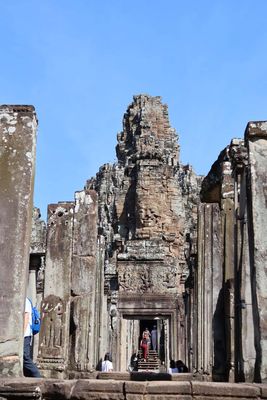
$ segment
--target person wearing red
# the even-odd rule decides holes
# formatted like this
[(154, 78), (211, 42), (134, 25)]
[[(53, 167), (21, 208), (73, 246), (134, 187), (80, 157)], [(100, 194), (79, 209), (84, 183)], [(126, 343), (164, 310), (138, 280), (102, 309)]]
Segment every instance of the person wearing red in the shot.
[(147, 361), (148, 355), (148, 341), (146, 337), (144, 337), (141, 339), (140, 346), (141, 348), (143, 353), (143, 357), (144, 361)]

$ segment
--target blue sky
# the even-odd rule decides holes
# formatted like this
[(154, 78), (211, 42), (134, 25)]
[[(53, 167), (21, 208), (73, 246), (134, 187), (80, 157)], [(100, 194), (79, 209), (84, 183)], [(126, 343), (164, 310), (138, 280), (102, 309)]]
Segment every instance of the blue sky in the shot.
[(115, 161), (116, 133), (121, 130), (123, 115), (134, 94), (145, 93), (162, 96), (163, 102), (168, 104), (171, 124), (178, 131), (182, 164), (190, 163), (198, 174), (206, 174), (222, 149), (235, 137), (242, 137), (248, 120), (267, 120), (267, 30), (266, 26), (267, 0), (191, 0), (186, 1), (174, 0), (48, 0), (1, 0), (0, 26), (1, 39), (0, 90), (1, 104), (34, 104), (39, 120), (35, 188), (35, 205), (40, 208), (45, 220), (47, 204), (67, 200), (73, 200), (75, 191), (83, 188), (85, 181), (96, 173), (102, 164)]

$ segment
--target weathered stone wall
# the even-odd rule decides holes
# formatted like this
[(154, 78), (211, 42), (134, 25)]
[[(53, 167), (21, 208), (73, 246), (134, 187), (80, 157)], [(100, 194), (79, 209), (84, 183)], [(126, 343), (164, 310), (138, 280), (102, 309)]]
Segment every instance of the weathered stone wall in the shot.
[(75, 193), (75, 203), (70, 202), (54, 204), (48, 206), (47, 245), (45, 275), (44, 298), (42, 302), (42, 324), (40, 333), (38, 362), (44, 376), (51, 377), (67, 377), (70, 371), (87, 371), (96, 366), (95, 344), (97, 331), (95, 322), (96, 304), (96, 293), (100, 294), (97, 287), (97, 196), (94, 191), (85, 190)]
[[(266, 167), (266, 122), (253, 122), (248, 124), (245, 134), (245, 140), (237, 139), (232, 140), (231, 144), (223, 151), (203, 182), (201, 195), (204, 202), (218, 202), (219, 208), (221, 231), (216, 233), (216, 241), (222, 244), (219, 248), (221, 252), (220, 267), (222, 278), (217, 286), (221, 287), (220, 294), (217, 298), (222, 322), (219, 332), (214, 324), (212, 331), (214, 348), (213, 378), (217, 380), (244, 381), (253, 381), (260, 382), (266, 380), (266, 311), (267, 313), (265, 284), (266, 278), (267, 245), (266, 238)], [(203, 271), (210, 263), (201, 256), (204, 244), (199, 235), (198, 258), (198, 283), (200, 290), (204, 290)], [(198, 318), (200, 330), (205, 329), (206, 323), (201, 323), (201, 314)], [(208, 255), (212, 254), (216, 242), (212, 241)], [(199, 222), (201, 226), (202, 208), (199, 208)], [(198, 307), (207, 302), (199, 299)], [(224, 356), (216, 360), (216, 353)], [(210, 279), (211, 287), (214, 288), (214, 283)], [(212, 315), (215, 322), (216, 312)], [(208, 302), (212, 299), (208, 293)], [(202, 337), (198, 332), (198, 341)], [(205, 203), (202, 207), (209, 207)], [(216, 303), (216, 296), (212, 301)], [(220, 343), (216, 340), (221, 337)]]
[[(192, 167), (180, 165), (178, 136), (169, 123), (167, 106), (162, 104), (159, 97), (140, 95), (134, 97), (123, 118), (123, 130), (118, 135), (117, 155), (118, 163), (101, 167), (96, 177), (89, 180), (84, 190), (76, 193), (75, 203), (61, 203), (49, 206), (44, 298), (42, 306), (44, 320), (41, 335), (39, 360), (46, 376), (80, 376), (93, 370), (107, 351), (112, 353), (114, 370), (126, 371), (131, 355), (138, 345), (138, 319), (163, 319), (167, 350), (163, 360), (168, 364), (170, 357), (184, 360), (191, 370), (207, 379), (237, 381), (261, 381), (266, 379), (266, 305), (265, 280), (266, 242), (265, 238), (266, 198), (265, 182), (266, 160), (266, 123), (249, 123), (244, 140), (235, 139), (221, 153), (205, 179), (194, 174)], [(201, 199), (203, 203), (199, 206), (199, 190), (202, 182)]]
[(22, 374), (23, 334), (23, 324), (26, 289), (28, 277), (32, 209), (33, 185), (35, 166), (36, 129), (37, 125), (36, 115), (32, 106), (0, 106), (0, 113), (0, 234), (0, 294), (1, 298), (0, 317), (0, 375), (18, 376)]
[(252, 122), (248, 124), (246, 131), (245, 138), (248, 150), (249, 159), (248, 178), (249, 191), (248, 194), (248, 213), (249, 235), (250, 266), (251, 270), (251, 278), (253, 313), (253, 321), (255, 328), (255, 348), (256, 352), (255, 375), (255, 381), (267, 380), (267, 288), (266, 284), (267, 280), (267, 215), (266, 211), (267, 203), (267, 183), (266, 179), (267, 163), (267, 121), (262, 122)]

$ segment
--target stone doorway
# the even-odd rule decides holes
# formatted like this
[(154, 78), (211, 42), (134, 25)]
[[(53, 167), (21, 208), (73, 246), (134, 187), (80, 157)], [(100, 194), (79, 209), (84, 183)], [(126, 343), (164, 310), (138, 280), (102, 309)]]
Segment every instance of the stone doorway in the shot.
[(169, 324), (170, 326), (170, 317), (166, 316), (162, 317), (145, 316), (135, 315), (137, 316), (130, 315), (132, 316), (124, 316), (122, 322), (122, 337), (126, 338), (121, 343), (121, 370), (128, 370), (134, 353), (138, 353), (143, 332), (147, 327), (150, 333), (155, 325), (157, 332), (157, 337), (156, 341), (157, 343), (156, 354), (158, 358), (158, 363), (164, 365), (168, 366), (171, 352), (170, 344), (171, 342)]

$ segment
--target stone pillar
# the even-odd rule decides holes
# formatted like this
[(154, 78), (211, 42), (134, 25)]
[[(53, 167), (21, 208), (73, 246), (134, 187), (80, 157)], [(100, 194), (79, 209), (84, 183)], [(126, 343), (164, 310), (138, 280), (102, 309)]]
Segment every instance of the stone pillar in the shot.
[(253, 382), (254, 378), (254, 371), (256, 354), (254, 344), (255, 329), (253, 321), (252, 296), (251, 285), (251, 279), (249, 257), (249, 236), (247, 220), (247, 175), (245, 169), (240, 176), (237, 176), (237, 183), (239, 187), (239, 196), (240, 200), (236, 211), (237, 223), (237, 238), (236, 243), (237, 247), (236, 256), (236, 268), (237, 272), (236, 277), (236, 327), (237, 331), (236, 340), (236, 351), (237, 355), (236, 366), (236, 380), (239, 381)]
[(38, 361), (42, 370), (42, 374), (46, 377), (50, 377), (61, 378), (66, 376), (66, 372), (68, 365), (69, 341), (70, 319), (71, 268), (72, 256), (72, 246), (73, 224), (74, 204), (70, 202), (54, 204), (48, 206), (47, 245), (47, 249), (45, 275), (44, 298), (42, 302), (41, 311), (42, 320), (39, 343)]
[(235, 216), (234, 193), (234, 180), (232, 176), (232, 166), (229, 160), (228, 148), (227, 147), (226, 156), (226, 160), (223, 161), (222, 166), (221, 200), (222, 220), (222, 227), (224, 259), (223, 265), (224, 273), (224, 302), (226, 325), (225, 332), (226, 330), (226, 344), (228, 379), (231, 383), (235, 381), (235, 288), (234, 284), (235, 276)]
[(0, 244), (0, 296), (1, 300), (0, 317), (0, 376), (22, 376), (23, 334), (23, 322), (27, 281), (28, 277), (29, 255), (31, 228), (33, 185), (35, 162), (36, 133), (37, 121), (33, 106), (0, 106), (0, 113)]
[(248, 217), (249, 235), (250, 257), (250, 263), (252, 286), (253, 310), (253, 318), (255, 329), (255, 339), (256, 359), (254, 381), (259, 382), (267, 379), (267, 284), (267, 214), (266, 210), (267, 204), (267, 185), (266, 181), (267, 161), (267, 121), (262, 122), (252, 122), (248, 124), (245, 134), (245, 139), (248, 147), (249, 155), (249, 179), (248, 184), (250, 188), (248, 202)]
[(247, 148), (244, 144), (244, 140), (240, 139), (233, 139), (230, 148), (231, 161), (233, 170), (234, 183), (235, 219), (235, 380), (238, 382), (248, 381), (253, 382), (254, 376), (255, 355), (254, 338), (254, 328), (252, 306), (252, 298), (250, 269), (249, 256), (249, 238), (248, 231), (247, 194), (250, 190), (248, 184), (248, 153)]
[(206, 375), (209, 380), (215, 373), (221, 377), (216, 379), (222, 380), (221, 375), (224, 376), (225, 362), (224, 358), (225, 354), (225, 347), (223, 350), (224, 340), (223, 303), (222, 294), (222, 263), (220, 247), (221, 247), (221, 235), (220, 212), (218, 204), (204, 204), (199, 205), (198, 236), (198, 263), (196, 277), (197, 301), (196, 300), (197, 314), (197, 343), (194, 349), (196, 356), (195, 360), (197, 373)]
[[(96, 337), (95, 343), (97, 347), (96, 351), (97, 361), (99, 361), (108, 350), (113, 356), (113, 364), (114, 370), (118, 370), (116, 364), (116, 356), (118, 355), (119, 349), (116, 348), (117, 344), (117, 333), (118, 319), (116, 315), (113, 319), (113, 326), (111, 330), (110, 317), (108, 314), (107, 300), (107, 296), (104, 292), (104, 278), (105, 254), (106, 250), (105, 245), (105, 237), (99, 234), (98, 239), (97, 268), (96, 279), (96, 291), (98, 294), (96, 301), (95, 309), (96, 327), (95, 337)], [(110, 339), (111, 335), (113, 341), (112, 346)]]
[(71, 341), (72, 345), (71, 349), (70, 360), (72, 369), (78, 371), (86, 371), (95, 366), (95, 356), (96, 348), (94, 340), (95, 327), (96, 285), (96, 265), (97, 243), (97, 215), (98, 211), (97, 202), (97, 193), (93, 190), (84, 190), (86, 191), (76, 192), (75, 197), (74, 227), (73, 242), (72, 272), (71, 281)]
[[(46, 238), (46, 224), (41, 218), (40, 210), (34, 206), (32, 216), (32, 230), (31, 235), (30, 256), (30, 260), (29, 264), (30, 274), (29, 284), (28, 288), (29, 296), (33, 303), (37, 308), (40, 312), (41, 306), (41, 302), (43, 298), (44, 286), (44, 266), (45, 260)], [(39, 339), (39, 335), (35, 335), (33, 342), (33, 358), (35, 362), (38, 354)]]

